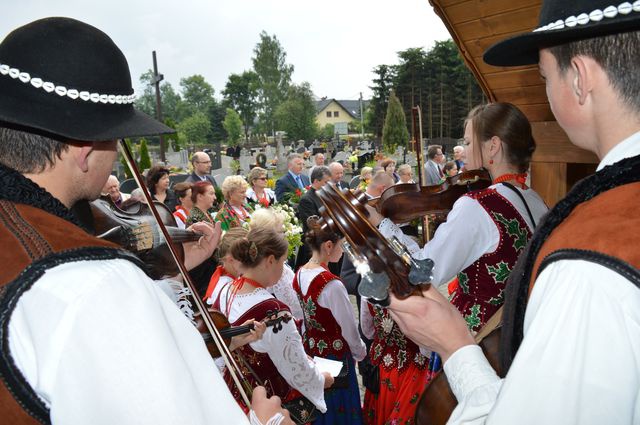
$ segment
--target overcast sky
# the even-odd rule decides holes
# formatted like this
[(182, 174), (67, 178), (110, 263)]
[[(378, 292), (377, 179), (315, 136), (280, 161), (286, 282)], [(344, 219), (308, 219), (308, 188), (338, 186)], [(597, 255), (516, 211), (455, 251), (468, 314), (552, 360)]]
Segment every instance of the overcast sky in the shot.
[(397, 64), (397, 52), (412, 47), (432, 48), (434, 42), (449, 38), (449, 33), (426, 0), (405, 0), (393, 2), (386, 0), (182, 0), (175, 1), (125, 0), (94, 1), (89, 0), (18, 0), (4, 5), (0, 18), (0, 39), (17, 27), (34, 20), (49, 16), (67, 16), (85, 21), (106, 32), (124, 52), (129, 62), (136, 91), (140, 91), (138, 80), (139, 75), (152, 67), (152, 50), (156, 50), (160, 72), (177, 90), (180, 78), (201, 73), (213, 87), (218, 98), (230, 74), (250, 69), (253, 51), (262, 30), (275, 34), (287, 53), (287, 62), (294, 65), (293, 82), (309, 81), (316, 96), (343, 99), (357, 99), (360, 91), (368, 99), (373, 75), (371, 71), (378, 64)]

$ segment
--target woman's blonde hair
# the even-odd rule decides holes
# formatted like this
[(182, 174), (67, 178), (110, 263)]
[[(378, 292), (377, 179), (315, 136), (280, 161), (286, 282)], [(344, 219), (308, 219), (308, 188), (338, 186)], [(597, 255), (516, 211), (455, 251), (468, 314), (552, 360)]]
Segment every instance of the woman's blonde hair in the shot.
[(254, 181), (263, 176), (265, 176), (266, 177), (268, 173), (266, 169), (259, 167), (256, 167), (252, 168), (248, 175), (248, 183), (252, 188), (254, 184)]
[(271, 208), (260, 208), (252, 213), (251, 218), (249, 225), (251, 229), (256, 228), (270, 228), (279, 231), (284, 231), (284, 222), (285, 220), (284, 213), (275, 210)]
[(362, 168), (360, 174), (361, 179), (365, 179), (364, 178), (366, 174), (370, 174), (372, 177), (373, 172), (373, 168), (371, 167), (366, 166)]
[(224, 197), (228, 202), (231, 192), (237, 190), (245, 190), (249, 188), (248, 184), (244, 178), (244, 177), (237, 175), (233, 175), (225, 178), (222, 184), (221, 189)]

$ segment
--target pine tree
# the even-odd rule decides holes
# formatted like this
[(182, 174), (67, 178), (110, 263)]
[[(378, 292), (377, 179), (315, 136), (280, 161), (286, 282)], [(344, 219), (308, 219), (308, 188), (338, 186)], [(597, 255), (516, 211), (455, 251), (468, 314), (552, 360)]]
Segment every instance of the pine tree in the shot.
[(406, 118), (401, 103), (393, 91), (392, 91), (389, 97), (389, 102), (385, 119), (382, 138), (382, 143), (386, 151), (390, 153), (394, 152), (398, 146), (406, 147), (409, 140), (409, 133), (407, 129)]
[(147, 170), (151, 168), (151, 159), (149, 153), (146, 139), (142, 138), (140, 141), (139, 152), (140, 157), (139, 162), (139, 170)]

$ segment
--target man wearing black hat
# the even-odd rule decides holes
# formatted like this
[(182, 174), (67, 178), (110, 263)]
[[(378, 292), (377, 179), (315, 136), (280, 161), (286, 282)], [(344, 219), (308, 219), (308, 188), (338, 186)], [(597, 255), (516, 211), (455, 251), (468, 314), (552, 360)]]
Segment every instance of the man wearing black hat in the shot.
[[(69, 209), (78, 201), (97, 199), (117, 157), (116, 140), (125, 137), (167, 133), (173, 130), (135, 110), (129, 70), (123, 54), (107, 35), (85, 23), (65, 18), (49, 18), (33, 22), (12, 32), (0, 43), (0, 263), (0, 377), (0, 409), (3, 423), (119, 424), (134, 423), (174, 424), (248, 423), (211, 360), (199, 334), (167, 295), (143, 271), (144, 266), (135, 256), (83, 231)], [(187, 266), (195, 266), (213, 253), (221, 231), (202, 224), (195, 229), (205, 234), (198, 244), (185, 245)], [(264, 423), (275, 415), (282, 418), (279, 401), (265, 398), (264, 388), (254, 392), (252, 423)]]
[(575, 145), (593, 152), (601, 159), (596, 173), (580, 182), (543, 219), (511, 275), (505, 298), (501, 347), (504, 379), (499, 378), (468, 331), (465, 322), (455, 309), (432, 288), (425, 292), (425, 298), (415, 297), (402, 301), (393, 298), (390, 308), (394, 318), (406, 334), (420, 344), (434, 349), (442, 355), (446, 376), (459, 403), (448, 423), (533, 424), (638, 424), (640, 404), (640, 219), (638, 214), (640, 191), (640, 1), (619, 3), (601, 0), (544, 0), (539, 27), (532, 32), (497, 43), (485, 53), (484, 60), (491, 65), (504, 66), (538, 63), (546, 85), (550, 105), (558, 122)]

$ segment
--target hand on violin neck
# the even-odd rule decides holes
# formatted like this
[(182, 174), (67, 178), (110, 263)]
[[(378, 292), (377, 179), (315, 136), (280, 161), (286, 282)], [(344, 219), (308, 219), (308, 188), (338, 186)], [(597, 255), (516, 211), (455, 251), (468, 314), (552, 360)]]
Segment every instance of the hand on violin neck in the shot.
[(404, 334), (417, 344), (435, 351), (440, 354), (444, 363), (456, 351), (464, 346), (475, 344), (474, 338), (469, 331), (466, 322), (456, 308), (432, 286), (422, 292), (423, 296), (412, 296), (402, 300), (398, 299), (392, 293), (390, 297), (391, 302), (388, 308), (392, 317)]
[(233, 337), (229, 346), (230, 352), (241, 346), (257, 341), (261, 339), (267, 327), (265, 323), (256, 321), (252, 319), (249, 319), (241, 325), (253, 325), (253, 329), (247, 333), (242, 335), (238, 335)]
[[(294, 423), (291, 419), (287, 410), (282, 408), (281, 399), (277, 396), (267, 397), (265, 387), (259, 386), (253, 390), (251, 404), (251, 416), (254, 417), (262, 424), (293, 425)], [(251, 424), (255, 423), (252, 419)]]
[(185, 265), (189, 271), (190, 270), (212, 256), (220, 240), (222, 232), (220, 222), (215, 223), (213, 226), (211, 224), (204, 222), (198, 222), (189, 227), (188, 230), (192, 230), (196, 232), (202, 233), (202, 237), (196, 242), (184, 243), (185, 261)]

